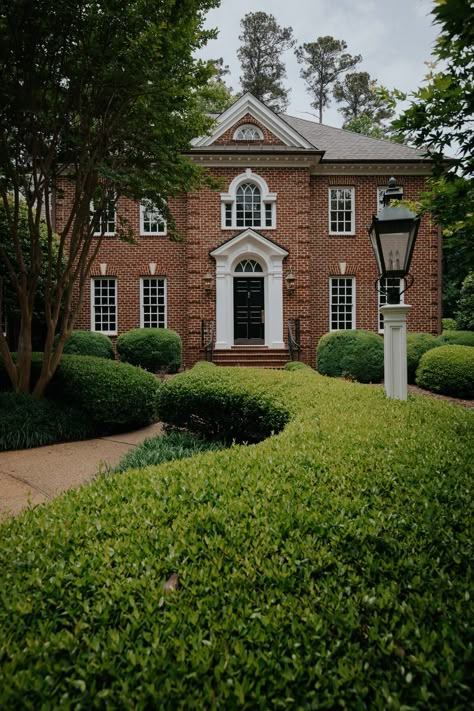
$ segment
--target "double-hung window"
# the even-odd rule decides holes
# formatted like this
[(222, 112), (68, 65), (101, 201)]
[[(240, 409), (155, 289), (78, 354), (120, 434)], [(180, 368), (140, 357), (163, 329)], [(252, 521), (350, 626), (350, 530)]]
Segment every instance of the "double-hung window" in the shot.
[(91, 331), (99, 331), (105, 334), (112, 335), (117, 335), (117, 278), (109, 277), (92, 278), (91, 293)]
[(111, 236), (116, 234), (116, 206), (114, 196), (110, 196), (106, 200), (99, 216), (95, 215), (96, 211), (99, 207), (95, 202), (91, 202), (91, 211), (92, 217), (96, 222), (94, 231), (94, 235), (100, 235)]
[(166, 235), (167, 231), (167, 227), (166, 222), (158, 209), (149, 201), (145, 200), (140, 203), (140, 234), (143, 236)]
[(337, 187), (329, 189), (329, 230), (331, 234), (351, 235), (355, 233), (354, 188)]
[(221, 193), (222, 217), (222, 228), (253, 228), (274, 229), (276, 225), (276, 193), (270, 193), (266, 181), (248, 169), (245, 173), (238, 176), (231, 183), (228, 193)]
[(157, 277), (143, 277), (141, 280), (140, 290), (141, 290), (140, 296), (141, 328), (166, 328), (166, 282), (165, 278)]
[[(392, 288), (400, 291), (404, 284), (403, 280), (399, 278), (389, 277), (384, 277), (380, 279), (380, 284), (379, 288), (385, 290)], [(380, 291), (379, 294), (379, 308), (382, 306), (387, 304), (387, 294)], [(379, 333), (384, 333), (384, 317), (379, 312)], [(400, 294), (400, 302), (403, 303), (404, 299), (404, 294)]]
[(355, 328), (355, 279), (352, 277), (334, 277), (330, 279), (330, 331), (353, 329)]

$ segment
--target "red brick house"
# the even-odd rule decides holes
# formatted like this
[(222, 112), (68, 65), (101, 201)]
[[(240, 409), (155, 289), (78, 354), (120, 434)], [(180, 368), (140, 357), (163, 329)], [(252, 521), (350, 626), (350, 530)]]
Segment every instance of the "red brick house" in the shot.
[[(226, 186), (222, 192), (205, 189), (170, 201), (170, 208), (185, 242), (170, 242), (163, 219), (151, 207), (120, 199), (115, 211), (127, 217), (136, 232), (138, 245), (125, 244), (114, 237), (117, 214), (108, 214), (106, 232), (77, 328), (103, 331), (112, 338), (135, 327), (165, 326), (178, 332), (183, 342), (183, 360), (187, 368), (205, 357), (204, 346), (213, 340), (215, 361), (281, 363), (288, 360), (288, 323), (301, 346), (301, 359), (314, 367), (317, 341), (328, 330), (355, 328), (383, 331), (378, 312), (380, 298), (374, 286), (378, 274), (366, 231), (390, 176), (395, 176), (407, 199), (416, 199), (432, 169), (420, 150), (285, 115), (277, 115), (248, 93), (217, 118), (213, 135), (196, 139), (188, 157), (208, 169)], [(437, 227), (426, 217), (422, 221), (412, 263), (414, 283), (405, 300), (413, 306), (408, 319), (409, 331), (439, 332), (441, 298), (440, 239)], [(58, 230), (68, 208), (65, 202), (57, 207)]]

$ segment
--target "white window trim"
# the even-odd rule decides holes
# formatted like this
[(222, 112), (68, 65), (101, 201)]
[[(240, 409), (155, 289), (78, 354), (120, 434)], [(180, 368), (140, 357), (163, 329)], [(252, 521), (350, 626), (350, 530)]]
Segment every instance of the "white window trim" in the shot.
[[(114, 221), (115, 229), (113, 232), (107, 231), (106, 230), (103, 234), (101, 230), (102, 229), (94, 230), (93, 236), (115, 236), (117, 233), (117, 206), (115, 203), (114, 208)], [(93, 199), (90, 204), (90, 211), (93, 217), (96, 210), (94, 204)], [(101, 224), (101, 219), (99, 219), (99, 228)], [(108, 219), (107, 222), (108, 224)]]
[(352, 325), (351, 330), (357, 329), (356, 322), (356, 278), (351, 276), (339, 275), (330, 275), (328, 284), (329, 288), (329, 332), (335, 332), (342, 329), (332, 329), (332, 279), (344, 279), (352, 281)]
[[(341, 186), (331, 185), (328, 189), (328, 226), (330, 235), (341, 236), (347, 235), (351, 236), (355, 235), (355, 187)], [(345, 231), (331, 231), (331, 190), (347, 190), (351, 191), (351, 201), (352, 205), (351, 216), (351, 229), (349, 232)]]
[[(260, 230), (275, 230), (277, 226), (276, 206), (277, 194), (269, 192), (268, 186), (265, 180), (249, 168), (244, 172), (233, 179), (229, 186), (229, 192), (220, 194), (221, 202), (221, 230), (249, 229)], [(255, 184), (260, 190), (262, 206), (262, 225), (255, 227), (236, 226), (236, 193), (240, 185), (247, 182)], [(272, 208), (272, 226), (265, 226), (265, 208), (266, 204), (270, 204)], [(232, 226), (226, 226), (226, 204), (232, 204)]]
[(146, 232), (144, 229), (144, 214), (146, 206), (144, 202), (145, 201), (141, 201), (139, 206), (140, 214), (140, 236), (142, 237), (167, 236), (167, 224), (166, 220), (162, 217), (161, 213), (158, 211), (161, 217), (164, 224), (164, 230), (156, 232)]
[[(263, 140), (264, 138), (263, 133), (259, 127), (254, 124), (248, 123), (238, 126), (234, 132), (233, 137), (234, 140), (244, 141)], [(248, 139), (243, 139), (236, 137), (240, 130), (245, 130), (250, 129), (255, 130), (259, 134), (258, 138)]]
[(145, 328), (144, 323), (144, 315), (143, 290), (144, 286), (143, 283), (145, 279), (160, 279), (164, 281), (164, 298), (165, 302), (164, 321), (164, 328), (167, 328), (168, 305), (167, 300), (167, 278), (162, 276), (150, 275), (148, 276), (142, 276), (140, 279), (140, 283), (139, 287), (140, 291), (139, 297), (140, 309), (140, 328)]
[[(378, 320), (378, 333), (383, 335), (384, 333), (384, 327), (380, 328), (381, 315), (378, 310), (377, 318)], [(388, 304), (386, 300), (384, 304), (381, 304), (381, 298), (382, 294), (378, 291), (378, 309), (380, 310), (381, 306)], [(405, 293), (403, 292), (400, 296), (400, 303), (402, 304), (406, 303), (404, 301)], [(403, 286), (403, 279), (401, 278), (399, 279), (400, 283), (400, 286)]]
[[(91, 331), (101, 333), (105, 335), (112, 336), (118, 335), (118, 314), (119, 316), (118, 307), (118, 278), (111, 276), (95, 276), (91, 278), (90, 289), (90, 309), (91, 327)], [(115, 319), (117, 327), (115, 331), (96, 331), (95, 324), (94, 290), (94, 281), (99, 280), (115, 280)]]

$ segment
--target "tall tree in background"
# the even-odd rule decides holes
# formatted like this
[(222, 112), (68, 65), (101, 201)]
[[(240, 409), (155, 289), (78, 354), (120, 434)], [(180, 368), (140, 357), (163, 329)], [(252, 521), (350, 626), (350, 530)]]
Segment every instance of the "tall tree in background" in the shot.
[[(120, 196), (149, 199), (170, 219), (165, 198), (197, 185), (202, 174), (182, 153), (195, 135), (206, 133), (212, 120), (202, 114), (198, 92), (212, 74), (209, 65), (195, 59), (195, 53), (214, 33), (203, 29), (205, 15), (219, 0), (95, 0), (83, 4), (72, 0), (18, 0), (14, 3), (0, 0), (0, 192), (15, 259), (0, 241), (0, 256), (12, 282), (21, 318), (16, 361), (0, 328), (0, 354), (15, 391), (30, 391), (33, 311), (39, 283), (44, 284), (44, 318), (47, 326), (41, 374), (33, 390), (34, 397), (41, 397), (57, 366), (81, 304), (81, 296), (106, 227), (105, 214)], [(73, 196), (58, 243), (53, 232), (52, 196), (55, 191), (60, 197), (65, 176), (71, 181)], [(26, 244), (21, 231), (22, 203), (27, 209), (28, 237)], [(56, 348), (53, 343), (56, 331), (60, 334)], [(124, 237), (131, 231), (122, 223)]]
[(337, 103), (342, 104), (337, 110), (344, 116), (344, 129), (350, 121), (363, 115), (368, 116), (375, 125), (382, 126), (384, 121), (393, 117), (395, 113), (392, 102), (384, 97), (381, 90), (376, 81), (366, 72), (348, 72), (342, 81), (337, 81), (334, 86), (333, 95)]
[(242, 44), (237, 53), (242, 67), (241, 85), (243, 91), (251, 93), (278, 113), (284, 112), (288, 105), (289, 90), (285, 88), (282, 82), (286, 75), (285, 66), (282, 61), (282, 53), (294, 46), (293, 31), (291, 27), (284, 28), (279, 26), (274, 16), (263, 12), (248, 13), (241, 21), (242, 34), (238, 37)]
[(200, 88), (199, 93), (202, 111), (209, 113), (219, 114), (226, 110), (238, 97), (238, 95), (233, 94), (232, 88), (226, 85), (225, 78), (230, 72), (228, 65), (225, 65), (222, 57), (208, 62), (212, 76), (208, 83)]
[[(474, 269), (474, 187), (472, 177), (474, 170), (474, 6), (471, 0), (437, 0), (432, 12), (434, 21), (441, 29), (434, 51), (438, 60), (426, 78), (425, 85), (412, 94), (410, 107), (393, 123), (394, 128), (418, 147), (426, 149), (435, 164), (435, 177), (431, 183), (431, 189), (422, 199), (422, 209), (430, 210), (443, 229), (444, 279), (443, 283), (444, 315), (449, 316), (454, 314), (462, 282), (468, 273)], [(451, 148), (456, 151), (456, 157), (447, 163), (444, 153)]]
[(353, 56), (346, 52), (347, 45), (345, 41), (336, 39), (330, 36), (322, 36), (317, 38), (315, 42), (305, 43), (297, 48), (296, 55), (299, 62), (304, 65), (301, 70), (301, 76), (307, 81), (307, 90), (313, 97), (311, 104), (318, 112), (319, 122), (322, 123), (323, 109), (330, 105), (330, 92), (338, 78), (346, 72), (354, 68), (363, 58), (359, 55)]

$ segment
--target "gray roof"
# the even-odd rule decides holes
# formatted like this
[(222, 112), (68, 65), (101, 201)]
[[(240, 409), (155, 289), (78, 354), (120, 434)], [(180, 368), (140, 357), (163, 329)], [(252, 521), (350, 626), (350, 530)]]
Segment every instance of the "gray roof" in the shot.
[(389, 141), (369, 137), (347, 130), (332, 127), (307, 120), (286, 115), (280, 117), (318, 149), (324, 152), (323, 162), (343, 162), (362, 161), (367, 162), (390, 161), (413, 161), (417, 162), (431, 160), (425, 155), (425, 151)]

